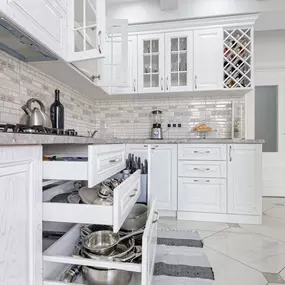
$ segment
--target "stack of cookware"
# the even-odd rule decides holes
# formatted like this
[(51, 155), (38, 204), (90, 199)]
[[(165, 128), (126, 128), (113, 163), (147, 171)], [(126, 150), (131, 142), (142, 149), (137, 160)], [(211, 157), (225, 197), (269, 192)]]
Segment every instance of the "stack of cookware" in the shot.
[[(124, 223), (119, 233), (114, 233), (111, 228), (113, 227), (101, 225), (86, 225), (81, 228), (79, 242), (75, 247), (73, 255), (97, 260), (123, 262), (141, 263), (142, 251), (142, 237), (147, 218), (148, 209), (146, 205), (136, 203), (131, 212)], [(128, 285), (132, 277), (132, 272), (115, 269), (106, 269), (87, 266), (77, 267), (79, 266), (74, 266), (74, 268), (70, 268), (65, 272), (61, 278), (61, 281), (71, 280), (71, 282), (75, 281), (78, 271), (82, 272), (82, 276), (88, 285)]]

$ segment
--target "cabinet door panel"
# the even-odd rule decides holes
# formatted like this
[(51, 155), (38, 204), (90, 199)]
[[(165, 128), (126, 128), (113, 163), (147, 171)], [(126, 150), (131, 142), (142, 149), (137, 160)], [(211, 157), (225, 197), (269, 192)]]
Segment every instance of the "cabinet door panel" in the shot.
[(164, 34), (152, 34), (148, 35), (142, 35), (138, 37), (138, 89), (139, 93), (151, 93), (164, 92)]
[(41, 201), (42, 195), (41, 182), (41, 163), (42, 156), (40, 147), (0, 147), (0, 221), (1, 242), (0, 244), (1, 262), (0, 271), (1, 279), (0, 284), (10, 284), (33, 285), (41, 284), (42, 264), (42, 240)]
[(177, 211), (177, 145), (158, 145), (156, 146), (152, 146), (151, 154), (150, 171), (150, 180), (151, 189), (149, 189), (149, 193), (156, 198), (156, 204), (158, 210), (164, 210)]
[(193, 32), (173, 32), (165, 34), (165, 91), (175, 92), (176, 91), (189, 91), (193, 90)]
[(234, 145), (229, 145), (228, 148), (229, 155), (228, 162), (228, 212), (236, 214), (254, 214), (258, 215), (261, 214), (261, 199), (262, 195), (261, 172), (261, 145), (240, 145), (236, 144)]
[(199, 30), (194, 31), (194, 90), (208, 90), (221, 89), (223, 86), (223, 32), (222, 28), (213, 29)]

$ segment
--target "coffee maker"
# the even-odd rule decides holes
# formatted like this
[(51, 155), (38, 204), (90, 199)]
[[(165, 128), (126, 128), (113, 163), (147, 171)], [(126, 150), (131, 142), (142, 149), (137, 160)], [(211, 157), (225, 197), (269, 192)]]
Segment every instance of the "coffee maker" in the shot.
[(151, 131), (151, 139), (163, 139), (162, 124), (162, 111), (160, 110), (154, 110), (151, 112), (152, 116), (152, 121), (153, 125)]

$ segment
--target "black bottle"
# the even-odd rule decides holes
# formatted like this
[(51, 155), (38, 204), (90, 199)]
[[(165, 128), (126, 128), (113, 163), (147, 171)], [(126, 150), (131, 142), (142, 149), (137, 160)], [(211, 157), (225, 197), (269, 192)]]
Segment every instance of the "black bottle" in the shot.
[(57, 88), (55, 91), (55, 99), (54, 103), (50, 106), (50, 115), (52, 123), (53, 128), (58, 129), (64, 129), (64, 107), (60, 102), (60, 92)]

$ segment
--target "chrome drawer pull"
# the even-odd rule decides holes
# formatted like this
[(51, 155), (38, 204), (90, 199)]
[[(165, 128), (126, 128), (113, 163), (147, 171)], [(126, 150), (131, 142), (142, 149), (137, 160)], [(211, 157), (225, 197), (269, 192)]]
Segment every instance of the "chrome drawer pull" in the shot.
[(210, 151), (194, 151), (194, 153), (205, 154), (210, 153)]
[(211, 181), (209, 180), (194, 180), (194, 182), (205, 182), (209, 183)]
[(120, 159), (118, 158), (116, 159), (114, 159), (109, 161), (110, 163), (114, 163), (120, 161)]
[(154, 219), (152, 223), (153, 223), (153, 224), (158, 222), (159, 218), (159, 215), (157, 211), (154, 211), (154, 214), (156, 214), (156, 218)]
[(195, 171), (210, 171), (210, 168), (194, 168)]
[(138, 189), (134, 189), (134, 193), (129, 196), (131, 198), (135, 196), (137, 191), (138, 191)]

